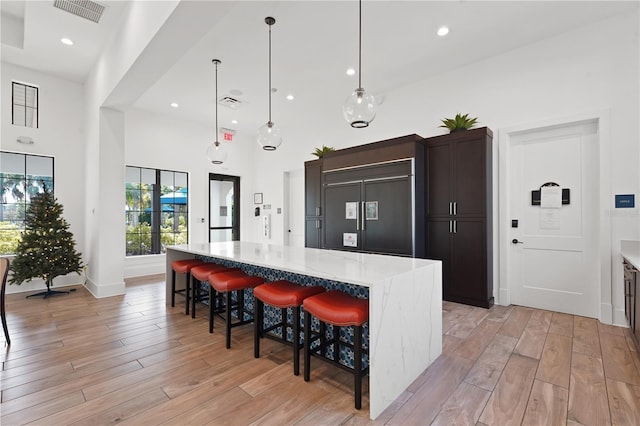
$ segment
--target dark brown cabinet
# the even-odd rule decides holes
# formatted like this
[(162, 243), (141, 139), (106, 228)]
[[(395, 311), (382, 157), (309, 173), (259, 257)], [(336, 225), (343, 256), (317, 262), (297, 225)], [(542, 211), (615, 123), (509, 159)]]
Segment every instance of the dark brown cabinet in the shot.
[(310, 161), (305, 162), (305, 247), (322, 248), (321, 232), (324, 216), (322, 205), (322, 159)]
[(487, 308), (493, 305), (492, 246), (492, 166), (492, 132), (486, 127), (426, 139), (426, 202), (427, 258), (443, 260), (443, 299)]
[(426, 253), (424, 212), (425, 198), (424, 186), (425, 178), (425, 159), (423, 138), (416, 134), (400, 137), (339, 150), (325, 154), (322, 159), (305, 162), (305, 246), (341, 250), (350, 250), (419, 257), (424, 257)]

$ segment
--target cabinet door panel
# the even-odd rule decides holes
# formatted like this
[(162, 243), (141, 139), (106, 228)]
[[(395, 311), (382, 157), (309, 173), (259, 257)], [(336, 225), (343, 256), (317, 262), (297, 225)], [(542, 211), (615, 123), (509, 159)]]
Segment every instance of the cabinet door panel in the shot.
[(427, 220), (427, 236), (428, 244), (427, 259), (442, 260), (443, 299), (448, 299), (450, 291), (449, 283), (451, 279), (450, 275), (451, 263), (451, 247), (450, 242), (451, 236), (450, 231), (451, 221), (446, 219)]
[[(366, 213), (363, 228), (363, 250), (380, 253), (412, 255), (413, 251), (411, 182), (408, 177), (399, 179), (364, 182), (364, 193), (365, 209), (368, 205), (371, 209)], [(366, 205), (377, 201), (377, 208), (373, 209), (373, 204)]]
[(467, 303), (478, 301), (480, 306), (491, 298), (492, 288), (491, 283), (487, 283), (486, 231), (486, 221), (482, 219), (475, 220), (471, 219), (464, 220), (456, 219), (455, 226), (456, 231), (452, 238), (452, 254), (450, 294), (461, 301), (468, 299)]
[(462, 141), (455, 143), (453, 151), (454, 181), (454, 185), (452, 201), (456, 202), (456, 216), (482, 216), (486, 215), (486, 210), (485, 205), (486, 195), (485, 184), (486, 180), (485, 171), (485, 145), (482, 140), (474, 139), (467, 141)]
[(450, 207), (451, 195), (450, 191), (451, 185), (451, 149), (450, 144), (434, 144), (427, 147), (427, 153), (427, 216), (448, 216), (450, 213)]
[[(352, 184), (346, 184), (326, 186), (324, 188), (325, 209), (324, 216), (324, 248), (333, 249), (358, 249), (362, 248), (360, 235), (358, 235), (358, 247), (343, 247), (343, 233), (358, 233), (360, 217), (361, 183), (354, 183)], [(353, 202), (357, 203), (357, 211), (358, 219), (346, 219), (346, 202)]]
[(318, 160), (305, 163), (305, 216), (315, 216), (323, 214), (319, 211), (321, 204), (321, 164)]
[(314, 248), (321, 248), (320, 233), (320, 228), (317, 227), (321, 225), (321, 219), (306, 219), (305, 222), (305, 247)]

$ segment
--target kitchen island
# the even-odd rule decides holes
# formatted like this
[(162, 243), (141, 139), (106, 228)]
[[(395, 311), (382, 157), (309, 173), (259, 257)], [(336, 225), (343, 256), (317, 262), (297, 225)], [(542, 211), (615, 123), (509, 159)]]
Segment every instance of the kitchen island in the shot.
[[(171, 277), (171, 263), (176, 260), (196, 257), (212, 261), (220, 261), (231, 266), (238, 266), (250, 273), (263, 276), (266, 280), (285, 279), (305, 285), (312, 283), (336, 287), (345, 286), (360, 297), (367, 296), (369, 300), (369, 394), (371, 419), (375, 419), (442, 353), (442, 274), (440, 261), (393, 256), (348, 252), (235, 241), (231, 242), (178, 245), (166, 247), (167, 277)], [(167, 278), (167, 304), (171, 299), (171, 278)]]

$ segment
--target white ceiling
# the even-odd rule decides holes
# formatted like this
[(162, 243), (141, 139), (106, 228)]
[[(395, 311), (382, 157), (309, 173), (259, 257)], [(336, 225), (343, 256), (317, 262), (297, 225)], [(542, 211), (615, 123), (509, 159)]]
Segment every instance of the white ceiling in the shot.
[[(279, 90), (273, 95), (273, 118), (276, 123), (285, 115), (287, 119), (304, 120), (314, 116), (319, 109), (331, 108), (340, 115), (342, 101), (357, 85), (357, 76), (347, 77), (344, 71), (349, 67), (357, 67), (357, 31), (358, 3), (352, 1), (235, 1), (227, 14), (212, 21), (216, 23), (198, 44), (185, 47), (185, 55), (138, 99), (134, 107), (212, 125), (214, 117), (214, 69), (210, 59), (222, 59), (219, 69), (219, 96), (230, 95), (244, 102), (236, 111), (219, 106), (219, 125), (251, 133), (267, 119), (268, 76), (267, 71), (268, 28), (264, 21), (265, 16), (274, 16), (277, 21), (272, 30), (273, 86)], [(392, 89), (562, 33), (622, 13), (638, 13), (638, 1), (494, 1), (364, 1), (363, 6), (363, 87), (384, 99)], [(53, 1), (2, 1), (2, 60), (79, 82), (84, 81), (106, 42), (118, 28), (118, 21), (126, 10), (127, 1), (99, 1), (109, 7), (99, 25), (53, 8)], [(442, 25), (450, 26), (451, 33), (443, 38), (436, 37), (436, 29)], [(60, 37), (70, 37), (76, 44), (71, 47), (60, 44)], [(289, 92), (296, 97), (292, 102), (284, 99)], [(180, 108), (170, 108), (170, 102), (178, 102)], [(24, 40), (23, 47), (17, 47), (21, 34)], [(148, 7), (154, 7), (155, 1), (147, 1)], [(240, 122), (236, 125), (230, 123), (233, 118)]]

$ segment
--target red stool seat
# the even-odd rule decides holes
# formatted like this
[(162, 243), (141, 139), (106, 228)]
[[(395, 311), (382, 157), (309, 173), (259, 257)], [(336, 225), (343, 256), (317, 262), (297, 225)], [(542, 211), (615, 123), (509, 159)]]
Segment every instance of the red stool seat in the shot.
[(264, 284), (259, 286), (254, 289), (254, 297), (258, 298), (264, 303), (268, 305), (280, 308), (284, 308), (300, 306), (305, 298), (324, 292), (324, 288), (317, 286), (303, 286), (295, 284), (285, 280), (281, 280)]
[(213, 272), (222, 272), (231, 269), (221, 265), (213, 263), (205, 263), (205, 264), (193, 267), (191, 271), (192, 276), (196, 279), (200, 281), (208, 281), (209, 275)]
[(264, 279), (260, 277), (246, 275), (248, 276), (242, 277), (240, 276), (224, 280), (221, 282), (216, 282), (215, 278), (211, 285), (216, 289), (216, 291), (224, 293), (239, 290), (243, 290), (249, 288), (253, 288), (260, 285), (264, 283)]
[[(190, 272), (193, 267), (203, 264), (204, 262), (198, 259), (185, 259), (173, 261), (171, 264), (172, 269), (171, 294), (171, 306), (175, 307), (175, 293), (185, 293), (185, 297), (187, 300), (186, 305), (185, 314), (189, 314), (189, 290), (191, 279)], [(186, 274), (185, 289), (176, 290), (176, 273)]]
[[(244, 306), (244, 290), (256, 287), (264, 283), (264, 279), (257, 276), (251, 276), (236, 268), (225, 271), (211, 273), (208, 277), (208, 281), (210, 285), (209, 298), (210, 311), (209, 320), (209, 333), (213, 332), (215, 304), (217, 293), (226, 293), (225, 309), (226, 321), (225, 329), (226, 333), (226, 348), (229, 349), (231, 345), (231, 328), (253, 322), (253, 313), (246, 310)], [(235, 309), (238, 321), (232, 322), (232, 313)], [(232, 295), (236, 291), (236, 300), (234, 304)], [(249, 314), (252, 318), (245, 320), (245, 314)]]
[(237, 268), (229, 268), (219, 264), (208, 262), (204, 262), (203, 264), (195, 266), (191, 270), (192, 281), (191, 290), (191, 308), (192, 318), (195, 318), (196, 302), (204, 297), (199, 294), (199, 286), (195, 281), (202, 282), (208, 281), (210, 275), (213, 273), (240, 270)]
[(172, 269), (177, 273), (186, 273), (190, 271), (193, 267), (205, 263), (201, 260), (197, 259), (185, 259), (183, 260), (179, 260), (172, 262)]
[(303, 305), (304, 309), (325, 323), (341, 326), (362, 325), (368, 321), (369, 313), (369, 302), (365, 299), (360, 299), (349, 295), (341, 291), (333, 290), (305, 299)]
[[(288, 343), (287, 330), (291, 329), (292, 333), (293, 361), (294, 375), (299, 375), (299, 355), (301, 346), (300, 337), (300, 307), (306, 298), (324, 292), (325, 288), (318, 286), (304, 286), (283, 280), (262, 284), (254, 289), (254, 357), (259, 359), (260, 347), (260, 338), (264, 336), (271, 337)], [(264, 304), (281, 309), (281, 321), (264, 328)], [(282, 340), (267, 333), (278, 328), (282, 331)], [(287, 308), (292, 308), (292, 323), (288, 322)]]
[[(363, 360), (363, 325), (368, 321), (369, 313), (369, 300), (356, 298), (340, 291), (333, 290), (312, 296), (303, 301), (304, 315), (304, 381), (310, 381), (310, 358), (312, 353), (324, 355), (325, 348), (329, 345), (333, 346), (333, 353), (338, 354), (341, 347), (350, 347), (353, 351), (353, 368), (348, 369), (354, 374), (354, 392), (355, 408), (360, 410), (362, 397), (362, 378), (369, 368), (362, 368)], [(353, 326), (353, 345), (341, 339), (341, 326)], [(320, 331), (316, 333), (312, 331), (312, 315), (320, 321)], [(327, 341), (325, 333), (325, 323), (331, 325), (333, 329), (332, 338)], [(331, 361), (343, 368), (348, 368), (339, 363), (336, 357)], [(315, 341), (320, 341), (317, 345), (313, 347)]]

